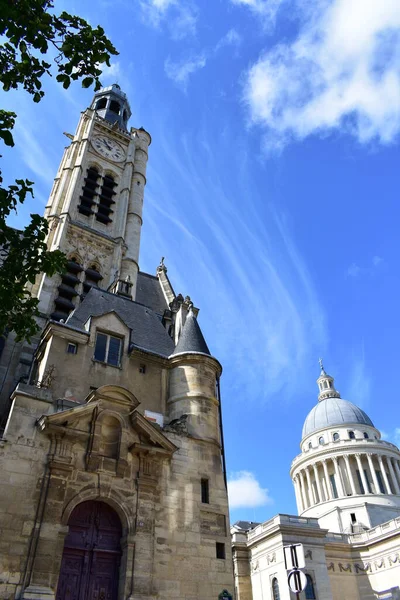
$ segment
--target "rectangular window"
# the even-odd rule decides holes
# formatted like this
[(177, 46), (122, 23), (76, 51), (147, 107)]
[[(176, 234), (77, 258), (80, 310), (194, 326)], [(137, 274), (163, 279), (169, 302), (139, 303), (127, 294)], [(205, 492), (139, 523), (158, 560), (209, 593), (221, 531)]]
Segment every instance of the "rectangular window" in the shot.
[(376, 470), (376, 476), (378, 481), (380, 493), (385, 494), (385, 489), (380, 470)]
[(350, 513), (351, 520), (352, 524), (355, 524), (357, 520), (356, 518), (356, 514), (354, 513)]
[(360, 474), (359, 470), (357, 468), (356, 473), (357, 477), (361, 493), (361, 494), (365, 494), (364, 488)]
[(216, 542), (216, 558), (221, 559), (225, 559), (225, 544), (220, 542)]
[(94, 355), (94, 359), (98, 361), (103, 362), (115, 366), (119, 366), (120, 362), (121, 349), (122, 345), (122, 339), (112, 336), (98, 332), (96, 337), (96, 341)]
[(201, 502), (204, 503), (209, 504), (209, 480), (207, 479), (201, 479)]
[(67, 348), (67, 353), (72, 354), (77, 354), (77, 345), (73, 343), (68, 343)]
[(335, 475), (333, 474), (332, 473), (329, 477), (331, 484), (334, 498), (338, 498), (337, 485), (336, 487)]

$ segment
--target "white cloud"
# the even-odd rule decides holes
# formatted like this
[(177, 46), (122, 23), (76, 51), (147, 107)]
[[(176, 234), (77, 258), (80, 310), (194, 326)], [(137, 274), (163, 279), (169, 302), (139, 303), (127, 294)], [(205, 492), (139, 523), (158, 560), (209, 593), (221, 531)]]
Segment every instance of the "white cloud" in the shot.
[(241, 5), (247, 7), (258, 16), (272, 20), (275, 18), (276, 14), (279, 9), (281, 5), (285, 0), (231, 0), (232, 3), (236, 5)]
[(229, 504), (231, 509), (244, 508), (253, 508), (263, 506), (272, 503), (272, 500), (269, 496), (267, 489), (261, 487), (254, 474), (248, 471), (241, 471), (231, 475), (228, 481), (228, 490)]
[(167, 77), (169, 78), (186, 89), (188, 81), (190, 75), (202, 68), (206, 65), (207, 59), (205, 54), (200, 54), (183, 61), (175, 63), (168, 58), (165, 62), (164, 67)]
[(383, 260), (382, 258), (378, 256), (374, 256), (372, 260), (373, 266), (377, 266), (383, 262)]
[[(357, 0), (311, 0), (305, 3), (298, 0), (297, 4), (300, 23), (297, 38), (290, 43), (283, 43), (265, 52), (248, 72), (244, 92), (244, 98), (249, 108), (252, 123), (259, 124), (267, 130), (266, 145), (269, 150), (279, 150), (293, 139), (302, 139), (312, 134), (329, 132), (335, 129), (339, 129), (355, 136), (359, 142), (364, 143), (375, 139), (384, 144), (393, 142), (400, 130), (400, 13), (398, 0), (373, 1)], [(240, 0), (252, 7), (259, 5), (257, 0)]]
[(162, 22), (166, 22), (170, 31), (171, 37), (175, 39), (181, 39), (187, 36), (194, 35), (196, 31), (197, 20), (198, 16), (198, 10), (195, 4), (189, 0), (141, 0), (140, 4), (145, 20), (155, 27), (160, 27)]
[(195, 72), (205, 67), (208, 60), (219, 52), (223, 48), (229, 46), (238, 46), (241, 42), (241, 37), (235, 29), (230, 29), (217, 43), (213, 48), (204, 50), (200, 53), (184, 59), (182, 61), (174, 62), (168, 57), (164, 64), (164, 69), (167, 76), (169, 78), (186, 90), (189, 78)]
[(102, 71), (102, 74), (100, 78), (103, 84), (105, 81), (112, 80), (114, 82), (121, 77), (121, 68), (119, 62), (111, 62), (110, 66), (104, 65), (99, 65)]
[(357, 277), (360, 273), (362, 268), (355, 263), (353, 263), (348, 267), (347, 271), (347, 275), (353, 277)]

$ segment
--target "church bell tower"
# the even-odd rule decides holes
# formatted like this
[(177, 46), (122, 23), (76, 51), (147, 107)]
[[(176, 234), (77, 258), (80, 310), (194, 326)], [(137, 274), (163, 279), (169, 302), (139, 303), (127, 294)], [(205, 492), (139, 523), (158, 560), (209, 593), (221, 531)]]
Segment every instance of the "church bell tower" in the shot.
[(93, 286), (107, 290), (123, 281), (130, 297), (135, 300), (142, 219), (142, 211), (148, 153), (151, 137), (143, 128), (126, 128), (132, 112), (127, 97), (117, 84), (100, 89), (95, 95), (90, 107), (81, 114), (75, 135), (66, 134), (71, 141), (70, 145), (66, 148), (58, 170), (45, 212), (49, 225), (48, 245), (49, 251), (59, 249), (66, 254), (68, 261), (66, 273), (60, 278), (41, 276), (32, 292), (39, 297), (39, 310), (42, 316), (65, 321)]

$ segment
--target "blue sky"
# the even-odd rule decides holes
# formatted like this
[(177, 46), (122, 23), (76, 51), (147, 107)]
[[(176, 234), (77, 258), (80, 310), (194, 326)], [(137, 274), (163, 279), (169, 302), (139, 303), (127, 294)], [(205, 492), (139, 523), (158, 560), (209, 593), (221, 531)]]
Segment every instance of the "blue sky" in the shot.
[[(400, 12), (397, 0), (373, 3), (360, 0), (126, 0), (70, 1), (55, 6), (86, 17), (93, 25), (102, 24), (120, 52), (103, 76), (104, 85), (117, 81), (129, 97), (132, 110), (131, 126), (144, 126), (152, 135), (145, 202), (140, 264), (142, 270), (153, 273), (163, 255), (176, 293), (189, 294), (200, 311), (199, 320), (211, 349), (224, 365), (222, 387), (227, 463), (231, 482), (232, 519), (264, 520), (278, 512), (293, 513), (297, 510), (288, 467), (298, 452), (303, 421), (317, 399), (318, 357), (323, 356), (327, 371), (332, 374), (343, 397), (360, 405), (391, 441), (400, 441), (400, 419), (398, 415), (399, 253)], [(6, 180), (24, 176), (36, 181), (35, 200), (26, 204), (9, 223), (22, 227), (30, 212), (42, 212), (66, 142), (63, 132), (74, 132), (80, 111), (89, 105), (93, 92), (74, 85), (66, 92), (50, 78), (45, 84), (46, 98), (37, 106), (22, 92), (2, 94), (3, 106), (17, 111), (16, 148), (4, 152)]]

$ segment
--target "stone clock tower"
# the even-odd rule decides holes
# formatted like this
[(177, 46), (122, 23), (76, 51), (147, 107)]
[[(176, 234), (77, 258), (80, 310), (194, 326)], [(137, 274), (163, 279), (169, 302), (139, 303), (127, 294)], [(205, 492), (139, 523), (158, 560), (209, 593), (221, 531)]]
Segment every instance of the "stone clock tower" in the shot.
[(42, 277), (34, 291), (40, 298), (39, 310), (43, 314), (57, 320), (65, 320), (94, 284), (106, 290), (119, 279), (130, 282), (130, 295), (134, 300), (136, 291), (144, 190), (146, 182), (146, 168), (148, 147), (151, 141), (150, 135), (143, 128), (127, 130), (127, 123), (131, 113), (128, 100), (118, 85), (116, 84), (96, 92), (91, 107), (82, 113), (76, 132), (65, 152), (58, 171), (45, 213), (50, 226), (48, 245), (50, 250), (60, 249), (69, 257), (68, 270), (61, 283), (53, 278)]
[[(127, 97), (118, 84), (97, 91), (90, 107), (81, 114), (75, 135), (66, 134), (71, 141), (64, 152), (45, 211), (49, 226), (47, 243), (49, 250), (60, 249), (68, 258), (67, 272), (61, 277), (39, 276), (31, 291), (39, 300), (39, 324), (42, 329), (48, 319), (65, 322), (93, 286), (106, 290), (123, 285), (126, 295), (135, 300), (136, 294), (144, 189), (146, 182), (146, 167), (151, 136), (142, 128), (126, 128), (131, 112)], [(0, 416), (7, 408), (10, 394), (17, 383), (26, 380), (32, 366), (33, 351), (40, 338), (34, 337), (30, 342), (15, 343), (14, 336), (10, 333), (0, 354)]]

